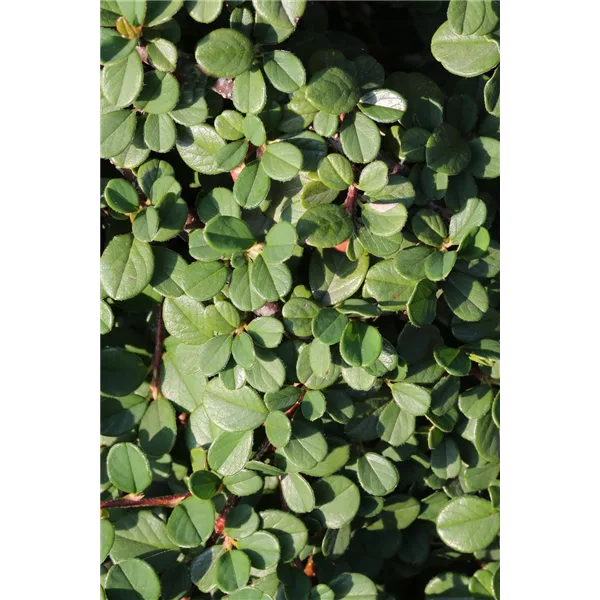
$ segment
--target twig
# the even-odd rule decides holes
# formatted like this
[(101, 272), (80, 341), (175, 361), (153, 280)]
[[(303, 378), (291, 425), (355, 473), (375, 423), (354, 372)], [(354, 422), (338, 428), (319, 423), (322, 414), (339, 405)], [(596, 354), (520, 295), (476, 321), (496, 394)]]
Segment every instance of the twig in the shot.
[(216, 520), (213, 532), (207, 541), (204, 547), (209, 547), (214, 545), (224, 530), (226, 523), (226, 519), (229, 513), (240, 501), (240, 497), (232, 494), (228, 499)]
[(117, 499), (104, 501), (100, 503), (100, 509), (121, 508), (132, 508), (155, 507), (173, 507), (177, 505), (187, 498), (191, 496), (190, 492), (185, 493), (165, 496), (147, 498), (136, 496), (127, 496)]
[(344, 205), (347, 213), (351, 215), (353, 214), (354, 209), (356, 201), (357, 188), (353, 184), (349, 187)]
[(153, 375), (150, 387), (153, 399), (156, 400), (160, 393), (160, 365), (162, 357), (162, 353), (164, 338), (164, 333), (162, 313), (164, 299), (158, 304), (157, 315), (157, 324), (154, 353), (152, 361), (152, 369)]

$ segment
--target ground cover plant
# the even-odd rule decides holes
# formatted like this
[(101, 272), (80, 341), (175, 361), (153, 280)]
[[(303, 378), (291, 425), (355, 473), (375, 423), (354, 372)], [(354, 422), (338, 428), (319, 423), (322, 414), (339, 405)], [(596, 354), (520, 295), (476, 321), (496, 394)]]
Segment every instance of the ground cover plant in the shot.
[(306, 2), (302, 0), (105, 1), (100, 2), (101, 116), (101, 400), (101, 599), (359, 600), (499, 599), (499, 467), (499, 3), (487, 0), (439, 2)]

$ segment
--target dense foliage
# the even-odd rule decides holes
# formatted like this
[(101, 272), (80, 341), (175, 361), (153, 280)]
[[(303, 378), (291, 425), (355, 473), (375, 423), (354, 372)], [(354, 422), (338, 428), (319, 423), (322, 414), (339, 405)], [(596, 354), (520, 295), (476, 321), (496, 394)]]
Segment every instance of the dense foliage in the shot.
[(499, 598), (499, 429), (500, 425), (498, 189), (499, 185), (499, 4), (489, 0), (438, 2), (306, 2), (302, 0), (102, 0), (101, 5), (101, 597), (111, 600), (205, 599), (258, 600), (419, 600)]

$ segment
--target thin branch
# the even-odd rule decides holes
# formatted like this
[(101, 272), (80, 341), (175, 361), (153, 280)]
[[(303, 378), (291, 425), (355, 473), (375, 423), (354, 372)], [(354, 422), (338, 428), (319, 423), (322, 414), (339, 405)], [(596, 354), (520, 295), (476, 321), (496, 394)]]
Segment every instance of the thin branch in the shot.
[(121, 508), (132, 508), (155, 507), (173, 507), (177, 505), (187, 498), (191, 496), (190, 492), (185, 493), (165, 496), (146, 498), (138, 496), (127, 496), (117, 499), (104, 501), (100, 503), (100, 509)]
[(351, 215), (353, 214), (354, 209), (356, 201), (357, 189), (354, 185), (350, 185), (348, 189), (347, 195), (344, 204), (347, 213)]
[(164, 337), (164, 331), (162, 313), (164, 299), (158, 304), (157, 313), (157, 324), (155, 340), (155, 347), (152, 362), (152, 369), (153, 375), (150, 387), (154, 401), (159, 397), (160, 391), (160, 365), (162, 356)]

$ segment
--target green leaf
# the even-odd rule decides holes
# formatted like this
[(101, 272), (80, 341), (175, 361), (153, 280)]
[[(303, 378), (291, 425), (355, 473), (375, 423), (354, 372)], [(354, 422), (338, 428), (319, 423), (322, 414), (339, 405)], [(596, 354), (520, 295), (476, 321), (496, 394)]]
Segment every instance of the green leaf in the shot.
[(153, 0), (147, 4), (145, 22), (146, 27), (155, 27), (168, 21), (179, 11), (183, 4), (183, 0)]
[(267, 97), (267, 90), (261, 70), (255, 67), (253, 67), (238, 75), (235, 79), (233, 87), (232, 100), (234, 105), (237, 110), (245, 114), (255, 114), (260, 112), (265, 106)]
[(306, 73), (301, 61), (292, 53), (284, 50), (276, 50), (274, 51), (265, 53), (263, 57), (263, 68), (267, 77), (274, 88), (282, 92), (288, 93), (292, 93), (305, 84), (306, 78)]
[(220, 434), (211, 445), (208, 452), (208, 463), (211, 469), (223, 476), (233, 475), (243, 469), (250, 457), (253, 441), (253, 432), (250, 430), (239, 432), (225, 432)]
[(254, 236), (247, 224), (240, 219), (229, 216), (216, 216), (207, 223), (204, 232), (205, 238), (208, 244), (214, 249), (220, 252), (227, 253), (231, 253), (249, 249), (255, 242)]
[(145, 73), (143, 87), (134, 104), (135, 108), (150, 114), (158, 114), (167, 113), (175, 107), (179, 98), (179, 85), (176, 78), (172, 74), (158, 71), (149, 71)]
[(391, 123), (400, 120), (407, 108), (407, 103), (405, 98), (396, 91), (388, 89), (377, 89), (366, 92), (359, 100), (358, 106), (361, 111), (374, 121), (384, 123)]
[(367, 273), (365, 280), (364, 290), (371, 296), (376, 299), (380, 307), (385, 310), (403, 310), (408, 302), (415, 287), (416, 283), (401, 276), (396, 269), (393, 260), (386, 260), (378, 263), (371, 267)]
[(378, 596), (376, 587), (372, 581), (364, 575), (359, 573), (342, 573), (329, 581), (329, 585), (334, 593), (336, 600), (341, 600), (346, 599), (351, 600), (355, 598), (359, 600), (376, 600)]
[(315, 339), (308, 345), (309, 359), (310, 367), (313, 373), (319, 377), (326, 377), (331, 367), (331, 352), (329, 346)]
[(500, 442), (499, 429), (493, 419), (491, 413), (488, 413), (475, 421), (475, 437), (474, 442), (478, 452), (480, 453), (482, 457), (491, 462), (498, 462), (500, 459)]
[(244, 386), (236, 390), (228, 390), (219, 379), (211, 379), (206, 387), (204, 395), (204, 405), (211, 420), (217, 425), (227, 431), (245, 431), (257, 428), (264, 422), (268, 411), (258, 394), (248, 386)]
[(398, 472), (395, 466), (387, 459), (380, 455), (373, 452), (367, 452), (357, 461), (357, 472), (359, 481), (361, 486), (366, 492), (375, 496), (383, 496), (392, 492), (398, 484), (399, 480)]
[(285, 222), (281, 222), (274, 225), (266, 235), (265, 244), (262, 254), (263, 259), (268, 263), (280, 263), (286, 261), (292, 256), (296, 243), (297, 238), (295, 228), (290, 224)]
[(263, 480), (259, 475), (248, 470), (243, 470), (231, 476), (227, 476), (223, 479), (223, 483), (230, 492), (239, 496), (247, 496), (255, 494), (263, 489)]
[[(279, 560), (281, 552), (278, 540), (274, 535), (265, 531), (258, 531), (238, 541), (238, 548), (246, 553), (250, 560), (253, 568), (263, 570), (274, 566)], [(240, 600), (244, 598), (250, 598), (250, 595), (239, 595)], [(256, 596), (260, 600), (260, 596)]]
[(111, 436), (118, 436), (131, 430), (140, 422), (147, 408), (147, 403), (146, 399), (138, 395), (132, 394), (121, 398), (101, 397), (100, 410), (100, 431), (102, 435)]
[(411, 383), (399, 382), (390, 385), (393, 397), (396, 402), (401, 409), (412, 415), (417, 416), (425, 415), (429, 410), (431, 403), (431, 395), (428, 390), (420, 386)]
[(310, 264), (309, 277), (311, 290), (316, 300), (323, 305), (331, 305), (336, 304), (352, 296), (361, 286), (367, 273), (369, 265), (369, 258), (365, 254), (356, 261), (350, 261), (345, 254), (332, 250), (326, 250), (312, 253)]
[(308, 538), (308, 532), (306, 526), (300, 519), (289, 513), (284, 512), (280, 510), (269, 509), (261, 512), (262, 525), (264, 530), (272, 534), (278, 539), (281, 550), (281, 556), (280, 561), (284, 563), (291, 561), (303, 550), (306, 545)]
[(237, 364), (244, 368), (248, 368), (252, 366), (256, 359), (254, 344), (249, 334), (245, 332), (242, 332), (233, 339), (232, 348), (232, 354)]
[(382, 348), (382, 337), (378, 330), (374, 327), (358, 321), (354, 321), (347, 324), (343, 332), (340, 344), (340, 351), (342, 356), (346, 362), (353, 366), (360, 367), (366, 367), (374, 363), (380, 355)]
[(256, 348), (256, 361), (251, 368), (246, 369), (246, 377), (249, 384), (258, 391), (265, 393), (276, 391), (282, 387), (285, 379), (285, 368), (282, 361), (273, 352), (260, 348)]
[(195, 262), (185, 267), (182, 276), (181, 283), (186, 294), (191, 297), (201, 301), (212, 299), (215, 295), (219, 293), (225, 284), (228, 276), (228, 269), (223, 263), (217, 262)]
[(171, 117), (167, 114), (149, 114), (144, 125), (144, 141), (149, 149), (157, 152), (164, 153), (172, 149), (175, 144), (176, 136), (176, 131), (174, 123)]
[(307, 513), (312, 511), (315, 506), (315, 495), (310, 485), (301, 475), (292, 473), (281, 478), (281, 492), (289, 508), (296, 513)]
[(248, 142), (244, 140), (241, 140), (232, 142), (219, 149), (215, 155), (215, 163), (222, 171), (230, 171), (236, 168), (243, 162), (248, 150)]
[(416, 284), (407, 304), (407, 314), (411, 323), (416, 326), (419, 327), (432, 323), (436, 316), (437, 296), (436, 298), (437, 287), (432, 281), (422, 280)]
[(405, 225), (408, 215), (406, 207), (402, 203), (372, 201), (363, 205), (361, 214), (364, 225), (373, 235), (384, 237), (389, 237), (399, 232)]
[(375, 159), (380, 149), (381, 141), (380, 133), (378, 128), (370, 118), (361, 113), (351, 113), (346, 115), (341, 125), (340, 136), (343, 151), (352, 162), (359, 163), (370, 163)]
[(467, 167), (471, 159), (471, 153), (469, 145), (463, 138), (460, 131), (451, 125), (447, 124), (443, 124), (436, 128), (429, 138), (426, 145), (426, 159), (428, 167), (438, 172), (450, 175), (457, 175)]
[(499, 514), (494, 511), (490, 502), (471, 496), (464, 496), (451, 500), (440, 513), (437, 520), (437, 531), (444, 543), (459, 552), (468, 553), (486, 549), (496, 536), (499, 530), (500, 518)]
[(107, 468), (108, 476), (112, 484), (120, 490), (130, 493), (140, 493), (151, 483), (152, 477), (148, 461), (144, 453), (136, 445), (126, 442), (114, 444), (109, 451), (107, 457)]
[(212, 335), (212, 331), (205, 322), (204, 317), (204, 308), (202, 303), (186, 295), (183, 295), (179, 297), (166, 299), (163, 306), (163, 318), (165, 327), (169, 333), (177, 339), (185, 344), (198, 345), (202, 344), (210, 339)]
[(308, 245), (323, 248), (333, 247), (348, 239), (352, 232), (352, 223), (350, 215), (341, 207), (337, 205), (325, 204), (321, 205), (313, 206), (307, 210), (297, 223), (297, 228), (298, 234)]
[(430, 281), (440, 281), (445, 279), (449, 274), (456, 263), (457, 255), (455, 251), (443, 252), (435, 251), (425, 260), (425, 274)]
[(115, 536), (114, 528), (111, 522), (105, 519), (103, 519), (100, 526), (101, 534), (101, 558), (100, 563), (103, 563), (106, 559), (114, 542)]
[(127, 600), (132, 597), (140, 598), (142, 600), (159, 600), (161, 589), (159, 578), (153, 568), (142, 560), (136, 558), (121, 561), (110, 568), (107, 576), (105, 585), (107, 597), (111, 600)]
[(474, 77), (491, 70), (499, 63), (500, 58), (499, 45), (492, 37), (475, 35), (459, 35), (452, 28), (448, 20), (440, 26), (431, 39), (431, 51), (435, 59), (442, 63), (445, 68), (452, 73), (464, 77)]
[(258, 15), (262, 17), (265, 21), (276, 28), (289, 29), (293, 30), (296, 24), (304, 12), (306, 3), (305, 0), (253, 0), (252, 3)]
[(247, 264), (233, 270), (229, 287), (229, 293), (232, 303), (239, 309), (244, 311), (255, 310), (263, 306), (265, 302), (264, 298), (256, 292), (250, 284), (250, 272)]
[(468, 167), (468, 171), (476, 178), (491, 179), (499, 177), (500, 173), (500, 142), (495, 138), (481, 136), (473, 139), (469, 143), (471, 151), (471, 161)]
[(292, 422), (292, 433), (289, 441), (281, 451), (285, 458), (295, 465), (299, 470), (310, 469), (316, 466), (327, 454), (327, 443), (321, 431), (311, 424), (301, 419), (297, 418)]
[(360, 502), (360, 493), (358, 488), (352, 481), (345, 477), (340, 475), (333, 475), (319, 480), (314, 483), (313, 487), (315, 494), (315, 502), (317, 507), (315, 513), (320, 519), (324, 521), (327, 527), (331, 529), (338, 529), (350, 522), (357, 514)]
[(154, 456), (161, 456), (170, 452), (175, 442), (177, 433), (176, 422), (176, 414), (169, 400), (162, 398), (158, 398), (150, 403), (139, 425), (139, 440), (141, 449), (147, 454)]
[(212, 501), (193, 497), (189, 497), (175, 507), (168, 520), (167, 525), (167, 532), (170, 538), (174, 543), (183, 548), (193, 548), (199, 546), (209, 538), (213, 530), (216, 515)]
[(139, 202), (138, 195), (133, 185), (124, 179), (110, 179), (104, 190), (104, 197), (108, 205), (115, 211), (122, 214), (135, 213), (139, 208)]
[(125, 150), (132, 141), (136, 130), (136, 117), (134, 112), (127, 110), (116, 110), (102, 115), (100, 119), (100, 154), (101, 158), (106, 158), (115, 157)]
[(214, 125), (217, 132), (220, 136), (227, 140), (235, 141), (244, 137), (243, 127), (244, 117), (239, 112), (231, 110), (225, 110), (215, 118)]
[(446, 224), (441, 216), (433, 211), (428, 209), (424, 209), (417, 212), (413, 217), (411, 223), (413, 231), (417, 238), (424, 243), (430, 246), (440, 246), (444, 241), (448, 234)]
[(200, 590), (200, 591), (207, 592), (215, 589), (217, 584), (216, 579), (216, 569), (219, 558), (224, 554), (225, 550), (222, 545), (216, 545), (207, 549), (192, 560), (190, 567), (190, 573), (191, 579)]
[(243, 34), (232, 29), (214, 29), (199, 41), (195, 49), (195, 58), (203, 72), (214, 77), (236, 77), (247, 71), (251, 64), (253, 55), (253, 49), (250, 40)]
[(338, 129), (339, 121), (338, 115), (333, 115), (319, 111), (314, 117), (312, 125), (316, 133), (322, 136), (330, 137), (334, 135)]
[(405, 278), (414, 281), (420, 281), (426, 277), (425, 266), (427, 260), (433, 251), (430, 247), (418, 245), (412, 247), (400, 250), (394, 257), (394, 265), (399, 273)]
[(451, 479), (458, 476), (461, 468), (461, 459), (458, 447), (453, 439), (449, 436), (444, 436), (439, 444), (432, 450), (431, 457), (431, 469), (436, 476), (443, 480)]
[(377, 160), (370, 163), (363, 168), (360, 174), (358, 185), (359, 188), (367, 193), (376, 193), (382, 190), (388, 183), (388, 172), (387, 165), (382, 161)]
[(226, 593), (235, 591), (246, 584), (250, 576), (250, 570), (251, 566), (250, 561), (246, 554), (239, 550), (232, 550), (224, 553), (218, 558), (215, 570), (215, 576), (217, 585), (220, 590)]
[(221, 169), (217, 166), (215, 157), (217, 153), (226, 143), (216, 131), (211, 126), (204, 124), (200, 124), (191, 127), (179, 128), (176, 142), (176, 146), (179, 153), (184, 162), (193, 169), (201, 173), (213, 175), (221, 172)]
[(486, 110), (491, 114), (500, 118), (500, 67), (498, 66), (491, 78), (487, 82), (484, 89), (484, 101)]
[(437, 363), (447, 371), (450, 375), (461, 376), (466, 376), (470, 372), (471, 366), (471, 362), (465, 352), (460, 349), (451, 348), (442, 344), (434, 348), (434, 357)]
[(143, 362), (134, 354), (119, 348), (105, 348), (101, 350), (100, 359), (100, 387), (102, 392), (109, 395), (118, 396), (125, 396), (136, 390), (144, 380), (147, 374), (147, 370)]
[(260, 161), (252, 161), (246, 165), (238, 176), (233, 187), (233, 194), (236, 201), (239, 205), (245, 208), (250, 209), (258, 207), (267, 197), (271, 186), (271, 180), (264, 170)]
[(266, 133), (264, 125), (260, 118), (257, 115), (249, 114), (244, 118), (243, 125), (243, 129), (244, 135), (253, 145), (258, 147), (264, 144), (266, 140)]
[(239, 218), (241, 213), (239, 206), (235, 201), (231, 190), (221, 187), (215, 187), (207, 193), (203, 195), (199, 195), (196, 201), (196, 209), (201, 220), (206, 223), (215, 217), (220, 215), (225, 216), (230, 216)]
[(320, 340), (324, 344), (332, 345), (337, 343), (341, 340), (342, 334), (348, 322), (348, 318), (343, 314), (332, 308), (322, 308), (312, 321), (312, 332), (316, 339)]
[(198, 351), (198, 357), (203, 373), (208, 377), (212, 376), (220, 372), (226, 365), (229, 360), (231, 353), (232, 339), (230, 335), (218, 335), (201, 345)]
[(173, 43), (166, 39), (158, 38), (151, 42), (147, 47), (148, 58), (150, 62), (157, 70), (171, 72), (176, 70), (178, 54), (176, 46)]
[(442, 288), (446, 302), (454, 314), (464, 321), (473, 322), (481, 320), (488, 309), (489, 305), (488, 296), (486, 290), (478, 280), (470, 276), (454, 272), (450, 274), (446, 280), (442, 284)]
[(260, 522), (259, 517), (250, 505), (246, 504), (240, 504), (231, 510), (227, 517), (224, 531), (227, 536), (237, 539), (246, 537), (252, 534), (258, 529)]
[(100, 62), (104, 65), (113, 65), (125, 60), (130, 54), (134, 53), (137, 43), (137, 38), (129, 39), (122, 37), (115, 29), (100, 28)]
[(282, 412), (278, 410), (274, 410), (268, 414), (265, 424), (265, 429), (267, 437), (271, 444), (277, 448), (284, 447), (289, 441), (291, 434), (291, 424), (288, 417)]
[(339, 154), (333, 153), (326, 156), (319, 164), (318, 171), (318, 175), (321, 180), (326, 186), (335, 190), (343, 190), (348, 188), (354, 180), (352, 168), (349, 161), (343, 156)]
[(429, 581), (425, 588), (425, 600), (450, 600), (455, 599), (472, 600), (472, 596), (469, 592), (469, 576), (454, 573), (442, 573)]
[(455, 213), (451, 218), (449, 226), (449, 237), (452, 243), (457, 245), (461, 243), (465, 237), (473, 228), (481, 226), (485, 223), (487, 216), (487, 209), (485, 203), (478, 198), (469, 198), (459, 212)]
[(105, 98), (115, 107), (122, 108), (131, 104), (136, 99), (142, 88), (144, 74), (141, 60), (137, 52), (131, 52), (125, 59), (114, 64), (109, 65), (104, 68), (102, 72), (101, 82), (102, 92)]
[(453, 30), (459, 35), (477, 35), (481, 36), (493, 32), (497, 27), (499, 23), (499, 2), (492, 0), (477, 0), (473, 1), (459, 0), (451, 0), (449, 4), (447, 13), (449, 22)]
[(325, 113), (337, 115), (351, 111), (358, 102), (360, 97), (360, 92), (357, 84), (354, 78), (347, 72), (336, 66), (332, 66), (319, 71), (312, 76), (306, 88), (306, 97), (317, 109)]
[(186, 0), (186, 8), (193, 19), (201, 23), (211, 23), (218, 17), (221, 12), (223, 5), (223, 0)]
[(303, 159), (301, 151), (291, 143), (283, 142), (268, 144), (261, 158), (261, 165), (267, 175), (272, 179), (279, 181), (288, 181), (294, 178), (303, 166)]
[(196, 497), (205, 500), (211, 499), (218, 491), (221, 484), (221, 478), (213, 472), (200, 470), (192, 473), (189, 479), (189, 488), (192, 494)]

